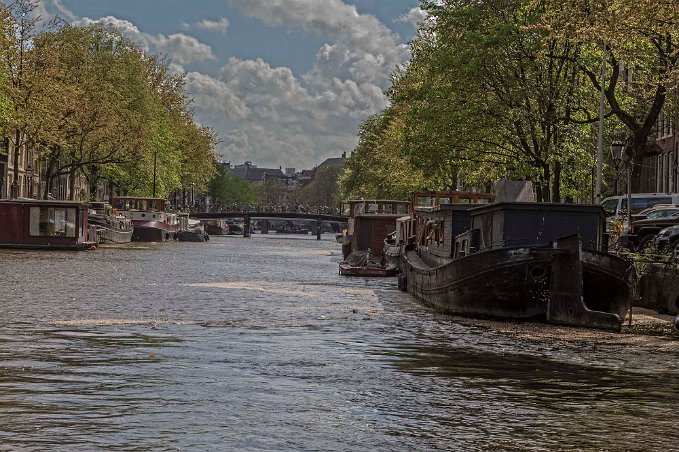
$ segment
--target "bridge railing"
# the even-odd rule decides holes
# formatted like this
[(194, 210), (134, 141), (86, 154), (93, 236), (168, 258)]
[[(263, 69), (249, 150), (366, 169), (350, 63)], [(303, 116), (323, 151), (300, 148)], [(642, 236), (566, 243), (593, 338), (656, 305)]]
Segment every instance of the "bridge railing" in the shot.
[(205, 207), (199, 207), (191, 210), (192, 213), (204, 212), (209, 213), (252, 212), (252, 213), (265, 214), (269, 213), (273, 214), (292, 213), (312, 215), (324, 215), (341, 216), (340, 209), (336, 207), (324, 206), (295, 205), (293, 206), (286, 205), (260, 204), (245, 204), (235, 203), (233, 204), (219, 204), (213, 205), (206, 209)]

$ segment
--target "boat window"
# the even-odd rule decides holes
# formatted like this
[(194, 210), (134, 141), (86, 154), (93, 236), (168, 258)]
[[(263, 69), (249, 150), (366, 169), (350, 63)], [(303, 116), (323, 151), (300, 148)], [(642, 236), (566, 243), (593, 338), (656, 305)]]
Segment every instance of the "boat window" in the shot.
[(397, 214), (405, 214), (409, 213), (409, 208), (408, 204), (397, 204)]
[(443, 198), (439, 198), (439, 205), (451, 204), (451, 198), (447, 197), (441, 197)]
[(394, 213), (393, 212), (393, 205), (391, 204), (384, 204), (383, 207), (383, 213), (388, 214)]
[(362, 214), (364, 211), (364, 205), (363, 203), (359, 203), (354, 206), (354, 216)]
[(430, 196), (419, 196), (417, 199), (417, 206), (420, 207), (430, 207), (434, 206), (434, 198)]
[(378, 213), (379, 208), (378, 204), (374, 203), (370, 203), (372, 204), (368, 204), (368, 213)]
[(76, 208), (42, 207), (30, 207), (29, 232), (30, 236), (51, 237), (63, 237), (76, 238)]

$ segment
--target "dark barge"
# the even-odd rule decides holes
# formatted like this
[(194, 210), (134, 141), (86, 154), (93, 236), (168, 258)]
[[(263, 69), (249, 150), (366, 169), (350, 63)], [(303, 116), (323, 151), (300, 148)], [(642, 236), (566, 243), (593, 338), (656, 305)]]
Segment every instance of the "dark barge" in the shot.
[(498, 203), (479, 207), (464, 205), (451, 205), (416, 211), (415, 244), (408, 246), (401, 261), (402, 274), (399, 278), (399, 287), (427, 304), (447, 312), (466, 316), (511, 319), (538, 319), (551, 323), (619, 331), (624, 317), (631, 304), (635, 283), (635, 275), (631, 262), (606, 252), (605, 212), (597, 206), (532, 203)]
[(7, 248), (40, 249), (75, 250), (90, 249), (97, 246), (93, 236), (91, 239), (88, 220), (88, 207), (86, 203), (71, 201), (23, 199), (5, 199), (0, 201), (0, 247)]

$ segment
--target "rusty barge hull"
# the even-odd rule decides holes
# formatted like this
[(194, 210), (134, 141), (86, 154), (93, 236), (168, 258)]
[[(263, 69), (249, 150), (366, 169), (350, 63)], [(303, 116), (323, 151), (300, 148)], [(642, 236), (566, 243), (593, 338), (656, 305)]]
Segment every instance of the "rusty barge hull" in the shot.
[(501, 248), (473, 254), (444, 263), (433, 261), (426, 262), (413, 250), (406, 252), (402, 260), (400, 286), (416, 298), (428, 305), (448, 313), (473, 317), (510, 319), (539, 320), (551, 323), (619, 331), (624, 317), (630, 305), (633, 293), (633, 280), (629, 263), (625, 260), (609, 254), (579, 249), (579, 243), (566, 243), (566, 250), (562, 247), (531, 247)]

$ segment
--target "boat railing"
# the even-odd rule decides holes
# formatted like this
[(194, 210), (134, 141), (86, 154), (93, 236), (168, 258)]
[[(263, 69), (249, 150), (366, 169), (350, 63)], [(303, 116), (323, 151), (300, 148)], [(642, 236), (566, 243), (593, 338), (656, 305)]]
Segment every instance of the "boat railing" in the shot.
[[(478, 252), (504, 248), (539, 247), (548, 247), (553, 242), (539, 242), (529, 243), (529, 237), (522, 237), (524, 238), (509, 239), (487, 243), (483, 246), (478, 248)], [(608, 245), (604, 243), (582, 242), (583, 249), (588, 250), (606, 252), (610, 252)], [(456, 236), (456, 243), (459, 236), (460, 237), (468, 233), (464, 233)]]

